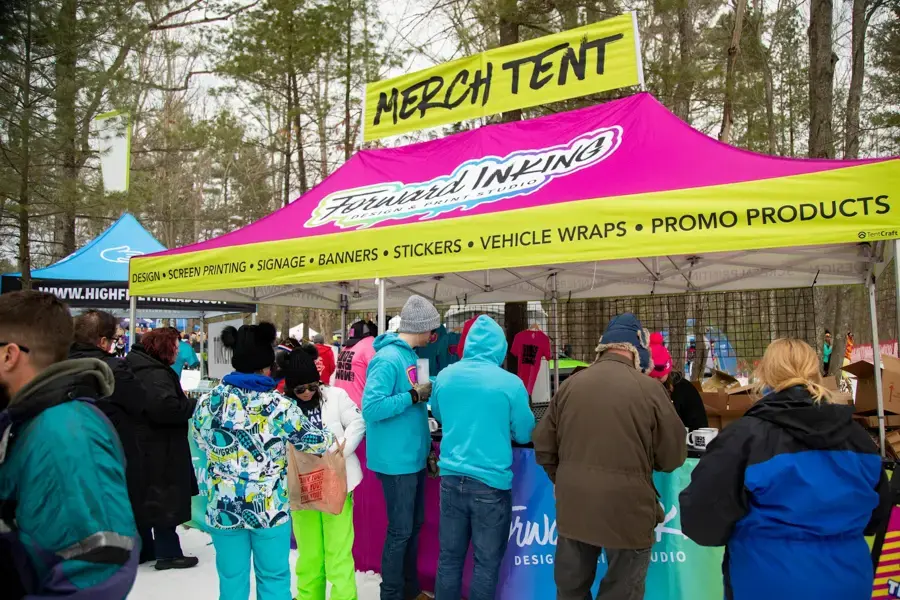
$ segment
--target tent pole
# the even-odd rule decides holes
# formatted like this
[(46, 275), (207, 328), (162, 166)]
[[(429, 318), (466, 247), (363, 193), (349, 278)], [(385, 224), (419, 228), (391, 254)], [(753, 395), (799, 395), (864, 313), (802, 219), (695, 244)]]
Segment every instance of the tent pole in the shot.
[(257, 325), (258, 323), (258, 312), (254, 312), (251, 316), (251, 324), (253, 325)]
[(136, 320), (137, 296), (130, 296), (129, 313), (129, 351), (134, 346), (136, 338)]
[(206, 339), (206, 324), (205, 313), (201, 317), (200, 349), (200, 362), (201, 380), (205, 380), (207, 376), (206, 369), (206, 361), (203, 356), (204, 354)]
[(879, 430), (879, 439), (882, 458), (886, 455), (884, 402), (882, 384), (882, 370), (878, 332), (876, 297), (876, 279), (873, 272), (869, 277), (867, 283), (872, 331), (873, 351), (873, 358), (875, 377), (875, 384), (877, 400), (877, 411)]
[[(348, 325), (347, 321), (349, 304), (346, 284), (341, 284), (342, 292), (340, 298), (341, 320), (341, 343), (342, 347), (346, 343), (347, 335), (347, 329)], [(378, 333), (384, 333), (380, 329)]]
[(560, 384), (559, 364), (560, 360), (559, 342), (560, 338), (559, 318), (558, 285), (558, 274), (553, 274), (553, 281), (552, 303), (553, 317), (553, 338), (554, 342), (553, 347), (554, 369), (554, 394), (558, 392)]
[(378, 323), (377, 322), (379, 334), (386, 331), (386, 309), (385, 280), (380, 278), (375, 280), (378, 290), (378, 317), (377, 315)]
[(897, 347), (897, 354), (900, 358), (900, 239), (893, 240), (893, 252), (894, 256), (893, 261), (894, 265), (895, 287), (895, 294), (896, 316), (895, 329), (894, 329)]

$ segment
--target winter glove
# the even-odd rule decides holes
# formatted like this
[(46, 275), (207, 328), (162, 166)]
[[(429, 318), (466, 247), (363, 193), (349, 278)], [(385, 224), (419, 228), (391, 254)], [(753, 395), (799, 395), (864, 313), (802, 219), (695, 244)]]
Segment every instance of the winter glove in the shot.
[(432, 391), (432, 382), (427, 382), (429, 383), (415, 385), (413, 388), (415, 392), (414, 397), (414, 403), (423, 403), (427, 402), (431, 395)]

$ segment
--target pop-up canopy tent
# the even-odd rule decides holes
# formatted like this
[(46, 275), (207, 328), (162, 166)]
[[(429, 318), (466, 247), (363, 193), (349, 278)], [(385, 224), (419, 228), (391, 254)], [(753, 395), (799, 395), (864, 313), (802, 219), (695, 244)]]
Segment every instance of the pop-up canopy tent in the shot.
[(365, 309), (399, 304), (412, 292), (440, 303), (455, 304), (777, 288), (846, 284), (872, 284), (876, 271), (889, 255), (885, 241), (900, 238), (900, 158), (854, 161), (801, 160), (764, 156), (727, 146), (689, 127), (646, 93), (610, 103), (528, 121), (496, 125), (402, 148), (362, 151), (298, 201), (247, 227), (199, 244), (132, 259), (130, 270), (131, 294), (259, 302), (312, 307)]
[[(119, 316), (126, 316), (129, 308), (128, 285), (128, 262), (130, 257), (164, 251), (165, 247), (143, 228), (134, 216), (126, 213), (100, 235), (67, 257), (45, 268), (32, 271), (34, 289), (52, 293), (69, 304), (75, 312), (88, 308), (103, 309)], [(138, 316), (145, 318), (184, 318), (219, 315), (237, 312), (255, 312), (254, 304), (191, 299), (150, 297), (142, 300)], [(21, 273), (2, 275), (2, 294), (21, 289)]]

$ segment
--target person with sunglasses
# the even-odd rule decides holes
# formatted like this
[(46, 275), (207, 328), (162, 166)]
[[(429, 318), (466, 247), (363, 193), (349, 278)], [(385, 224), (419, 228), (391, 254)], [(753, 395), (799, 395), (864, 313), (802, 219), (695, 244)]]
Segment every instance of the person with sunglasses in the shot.
[[(357, 600), (354, 560), (352, 554), (354, 536), (352, 491), (362, 482), (363, 475), (360, 462), (355, 453), (365, 434), (365, 425), (360, 411), (356, 404), (344, 390), (323, 384), (316, 364), (311, 355), (316, 355), (316, 347), (305, 343), (303, 348), (293, 349), (285, 363), (285, 394), (297, 404), (314, 427), (334, 433), (337, 445), (342, 445), (346, 467), (348, 495), (342, 513), (334, 515), (312, 510), (298, 510), (291, 513), (293, 530), (299, 554), (296, 564), (297, 584), (297, 600), (326, 600), (326, 582), (331, 583), (330, 600)], [(288, 486), (299, 486), (299, 482), (291, 479)]]
[(248, 600), (251, 593), (251, 559), (256, 581), (256, 597), (260, 600), (283, 600), (291, 598), (290, 553), (291, 534), (287, 470), (286, 445), (291, 444), (300, 452), (321, 455), (334, 445), (334, 435), (314, 426), (295, 404), (275, 390), (276, 382), (271, 376), (275, 358), (276, 328), (270, 323), (225, 328), (221, 335), (222, 344), (233, 351), (231, 360), (234, 371), (224, 377), (221, 383), (199, 400), (191, 422), (191, 432), (199, 448), (206, 456), (206, 468), (200, 481), (207, 495), (207, 523), (216, 553), (220, 600)]
[(73, 322), (68, 309), (55, 295), (33, 291), (23, 291), (0, 295), (0, 598), (126, 598), (137, 574), (140, 543), (127, 489), (126, 460), (116, 431), (96, 404), (114, 393), (115, 378), (107, 362), (91, 357), (66, 360), (73, 338)]

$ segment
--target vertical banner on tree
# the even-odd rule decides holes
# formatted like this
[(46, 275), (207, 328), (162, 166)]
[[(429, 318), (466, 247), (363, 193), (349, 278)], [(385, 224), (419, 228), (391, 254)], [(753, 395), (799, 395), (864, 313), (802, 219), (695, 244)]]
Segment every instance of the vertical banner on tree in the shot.
[(593, 93), (635, 85), (643, 82), (638, 30), (634, 13), (627, 13), (607, 20), (529, 41), (490, 50), (420, 71), (367, 85), (364, 115), (364, 140), (368, 141), (407, 132), (583, 96)]
[[(541, 467), (536, 464), (532, 450), (514, 451), (513, 518), (508, 546), (500, 572), (500, 600), (521, 600), (525, 598), (555, 598), (554, 563), (557, 539), (555, 504), (552, 485)], [(689, 484), (691, 473), (698, 459), (688, 459), (685, 465), (672, 474), (655, 473), (654, 480), (666, 518), (656, 529), (644, 600), (721, 600), (724, 594), (721, 567), (724, 549), (699, 547), (681, 533), (678, 494)], [(599, 564), (593, 594), (597, 593), (600, 581), (606, 571), (605, 554)]]
[(102, 114), (95, 118), (98, 126), (98, 143), (102, 177), (104, 190), (108, 192), (128, 192), (130, 173), (131, 125), (129, 115), (118, 110)]

